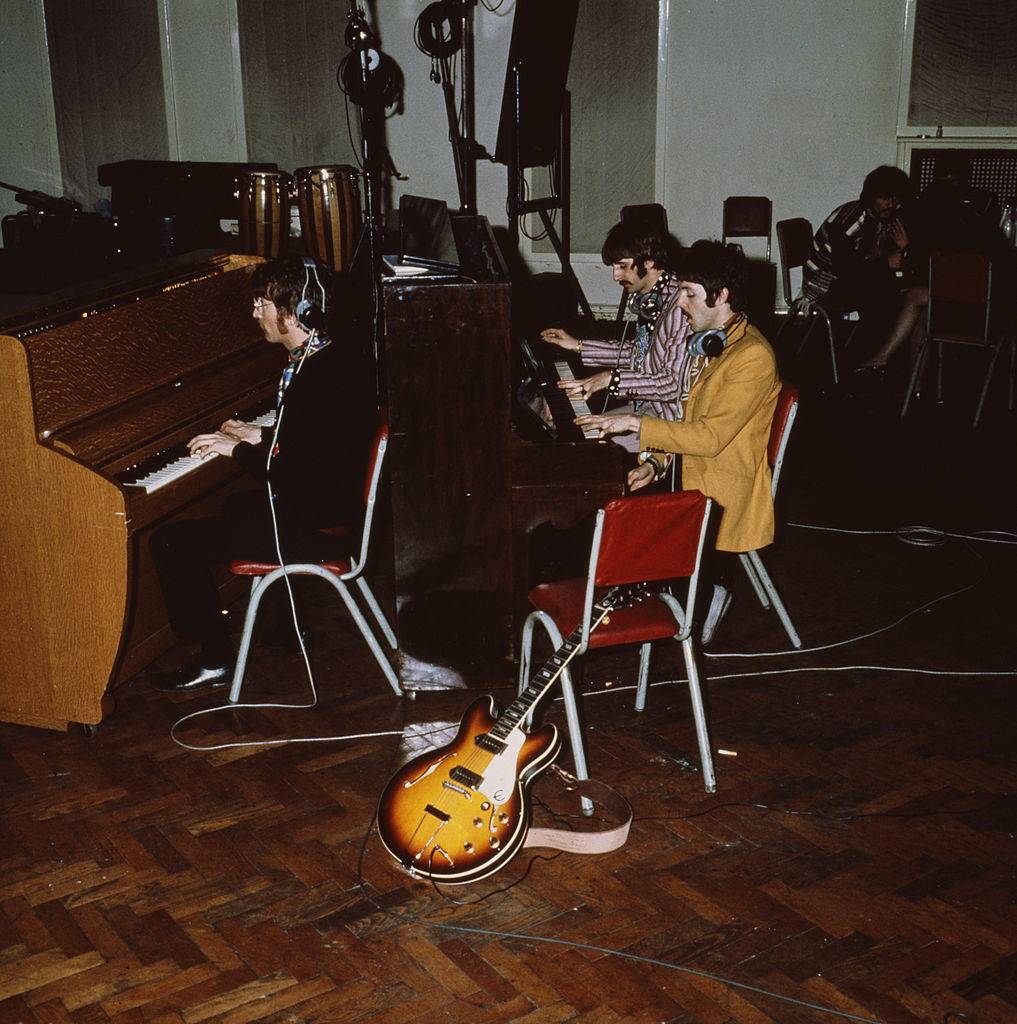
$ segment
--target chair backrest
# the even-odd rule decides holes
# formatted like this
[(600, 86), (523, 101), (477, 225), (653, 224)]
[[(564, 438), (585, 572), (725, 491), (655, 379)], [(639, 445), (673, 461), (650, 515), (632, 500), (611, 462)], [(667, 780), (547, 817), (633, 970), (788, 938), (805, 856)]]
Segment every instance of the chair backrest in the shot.
[(694, 605), (707, 524), (712, 501), (698, 491), (689, 491), (615, 499), (598, 511), (591, 551), (585, 594), (581, 651), (585, 651), (589, 640), (591, 616), (597, 588), (625, 584), (688, 578), (690, 582), (686, 607), (691, 611)]
[(930, 255), (928, 318), (928, 338), (934, 338), (939, 333), (946, 331), (956, 340), (987, 341), (991, 300), (991, 262), (988, 256), (975, 253), (936, 251)]
[(785, 303), (790, 305), (793, 300), (790, 275), (792, 269), (803, 266), (810, 254), (813, 236), (812, 224), (805, 218), (793, 218), (776, 222), (776, 232), (782, 268), (782, 284)]
[(775, 497), (788, 441), (798, 411), (799, 390), (791, 384), (784, 384), (779, 393), (773, 417), (770, 436), (767, 449), (767, 456), (771, 471), (771, 493)]
[(356, 564), (361, 567), (365, 564), (369, 547), (371, 531), (379, 486), (389, 439), (389, 427), (386, 419), (381, 418), (376, 429), (368, 462), (363, 494), (365, 509), (359, 556)]
[(620, 220), (629, 223), (637, 223), (643, 225), (647, 228), (663, 235), (667, 235), (669, 230), (667, 212), (663, 205), (655, 203), (630, 205), (623, 207), (620, 212)]
[(724, 243), (728, 238), (745, 237), (765, 237), (767, 246), (766, 259), (770, 260), (771, 248), (772, 202), (767, 196), (733, 196), (725, 198), (723, 206), (723, 223), (722, 234)]

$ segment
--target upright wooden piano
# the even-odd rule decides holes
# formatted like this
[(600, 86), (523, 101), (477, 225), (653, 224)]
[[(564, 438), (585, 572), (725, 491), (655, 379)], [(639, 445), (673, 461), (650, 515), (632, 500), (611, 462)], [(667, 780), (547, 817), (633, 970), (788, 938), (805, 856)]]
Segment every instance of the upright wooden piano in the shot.
[(511, 284), (473, 272), (457, 280), (414, 278), (385, 281), (382, 298), (384, 324), (382, 385), (387, 397), (391, 435), (389, 466), (391, 492), (398, 635), (401, 650), (421, 673), (420, 685), (439, 684), (448, 676), (468, 676), (512, 655), (518, 640), (530, 584), (530, 539), (537, 526), (571, 527), (624, 490), (623, 453), (618, 445), (600, 442), (530, 442), (513, 430), (510, 315)]
[(257, 258), (202, 253), (183, 256), (50, 301), (44, 308), (0, 321), (0, 374), (3, 380), (0, 414), (0, 545), (3, 551), (0, 593), (0, 721), (63, 729), (70, 723), (98, 724), (112, 706), (112, 690), (173, 643), (146, 542), (153, 529), (171, 517), (214, 511), (241, 474), (228, 458), (199, 463), (187, 459), (171, 470), (188, 438), (232, 415), (270, 413), (284, 353), (265, 342), (251, 315), (250, 271)]

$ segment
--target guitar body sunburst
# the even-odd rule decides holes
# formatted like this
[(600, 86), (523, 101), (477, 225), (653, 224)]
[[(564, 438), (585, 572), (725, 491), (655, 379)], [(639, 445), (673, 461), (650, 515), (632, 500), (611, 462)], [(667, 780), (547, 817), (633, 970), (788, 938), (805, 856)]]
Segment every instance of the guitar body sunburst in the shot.
[(496, 722), (493, 699), (484, 696), (472, 704), (465, 714), (453, 742), (413, 758), (394, 775), (381, 796), (378, 817), (380, 838), (391, 855), (412, 875), (447, 883), (461, 883), (479, 880), (498, 870), (522, 845), (530, 821), (526, 790), (535, 777), (555, 759), (561, 744), (558, 730), (551, 724), (529, 733), (514, 728), (502, 744), (489, 735)]

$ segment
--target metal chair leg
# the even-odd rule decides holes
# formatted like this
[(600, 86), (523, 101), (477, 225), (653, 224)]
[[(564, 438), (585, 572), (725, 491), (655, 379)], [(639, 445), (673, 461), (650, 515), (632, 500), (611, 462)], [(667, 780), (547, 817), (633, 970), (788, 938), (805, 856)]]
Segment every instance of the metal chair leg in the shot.
[(242, 635), (228, 699), (230, 703), (238, 703), (240, 695), (256, 618), (259, 605), (267, 586), (261, 587), (262, 581), (268, 577), (253, 576), (252, 580), (249, 599), (245, 617)]
[(739, 553), (739, 560), (763, 608), (770, 609), (770, 602), (765, 590), (746, 553)]
[(321, 574), (338, 592), (351, 616), (369, 647), (392, 690), (398, 696), (403, 696), (404, 692), (398, 677), (376, 638), (370, 625), (356, 603), (344, 582), (330, 573)]
[(901, 420), (905, 417), (919, 380), (931, 345), (927, 337), (922, 343), (916, 356), (915, 363), (905, 396), (900, 415)]
[(999, 352), (1000, 346), (997, 344), (992, 351), (984, 382), (972, 425), (972, 429), (977, 428), (994, 371)]
[[(565, 709), (567, 725), (574, 763), (576, 778), (583, 780), (589, 778), (581, 730), (581, 723), (571, 673), (567, 667), (560, 672), (559, 679)], [(524, 667), (521, 660), (519, 685), (520, 691), (525, 687), (529, 677), (529, 659), (531, 655), (533, 627), (539, 622), (546, 632), (553, 646), (556, 650), (563, 644), (563, 638), (552, 618), (543, 612), (537, 611), (529, 615), (524, 626), (524, 635), (523, 646), (527, 653), (524, 681)], [(583, 815), (593, 815), (594, 803), (588, 798), (583, 797), (580, 802)]]
[(651, 643), (647, 642), (640, 646), (640, 662), (635, 704), (635, 711), (642, 712), (645, 708), (648, 685), (648, 678), (651, 654)]
[(768, 574), (757, 551), (751, 551), (746, 554), (768, 595), (773, 606), (793, 646), (798, 649), (802, 646), (802, 642), (771, 579)]
[(390, 647), (394, 651), (398, 649), (397, 640), (393, 630), (375, 597), (365, 578), (361, 576), (356, 579), (357, 585), (378, 626)]
[(682, 649), (686, 667), (689, 691), (700, 754), (705, 790), (711, 793), (716, 791), (716, 779), (706, 720), (705, 712), (693, 647), (693, 642), (691, 636), (682, 642)]

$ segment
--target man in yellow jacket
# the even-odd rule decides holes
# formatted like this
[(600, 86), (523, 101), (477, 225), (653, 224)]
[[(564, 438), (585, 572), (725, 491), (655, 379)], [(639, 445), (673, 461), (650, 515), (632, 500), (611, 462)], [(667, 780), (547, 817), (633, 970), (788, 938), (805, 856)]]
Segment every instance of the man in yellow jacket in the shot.
[[(748, 264), (739, 247), (703, 240), (695, 243), (680, 262), (678, 304), (686, 314), (695, 333), (689, 340), (689, 351), (711, 357), (688, 396), (682, 421), (674, 422), (624, 413), (578, 417), (577, 424), (600, 430), (602, 436), (635, 431), (639, 436), (642, 463), (629, 474), (629, 489), (637, 490), (663, 475), (670, 453), (682, 454), (682, 488), (699, 489), (722, 508), (716, 546), (720, 552), (745, 552), (766, 546), (773, 541), (774, 517), (767, 449), (773, 415), (781, 385), (771, 345), (743, 314)], [(704, 624), (703, 643), (708, 643), (731, 601), (728, 590), (717, 584)]]

